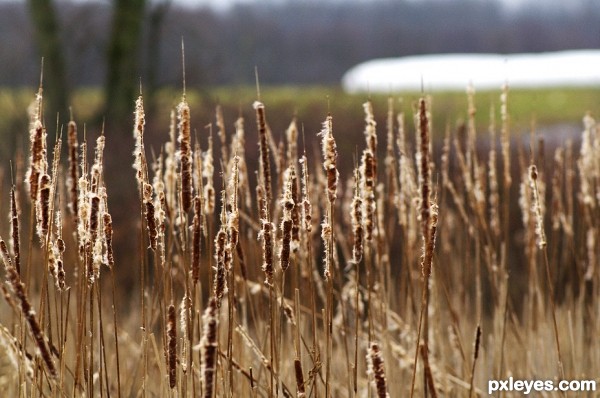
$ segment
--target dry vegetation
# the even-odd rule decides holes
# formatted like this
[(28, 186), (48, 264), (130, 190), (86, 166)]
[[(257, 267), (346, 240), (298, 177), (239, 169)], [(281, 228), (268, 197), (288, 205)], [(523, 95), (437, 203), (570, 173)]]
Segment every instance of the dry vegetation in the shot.
[[(430, 98), (420, 98), (411, 115), (395, 111), (397, 101), (390, 99), (383, 130), (375, 120), (371, 102), (364, 103), (365, 144), (356, 143), (359, 153), (337, 153), (335, 120), (345, 115), (325, 115), (321, 132), (301, 131), (293, 119), (281, 143), (276, 141), (268, 125), (268, 105), (254, 102), (259, 149), (258, 170), (245, 155), (247, 122), (241, 117), (231, 124), (218, 107), (214, 126), (196, 133), (185, 93), (172, 114), (165, 146), (151, 150), (144, 145), (145, 114), (142, 96), (135, 103), (131, 160), (139, 195), (138, 228), (118, 235), (139, 242), (135, 263), (119, 263), (111, 250), (118, 227), (110, 216), (111, 193), (106, 190), (104, 167), (104, 133), (92, 141), (71, 121), (66, 129), (65, 149), (59, 137), (49, 160), (41, 89), (30, 108), (30, 160), (14, 162), (13, 188), (0, 201), (10, 214), (1, 224), (0, 252), (5, 273), (0, 334), (0, 385), (7, 396), (75, 396), (330, 397), (487, 396), (488, 379), (593, 379), (600, 369), (598, 339), (598, 209), (600, 205), (600, 137), (593, 118), (586, 116), (580, 150), (569, 142), (556, 148), (552, 159), (546, 159), (543, 142), (533, 135), (526, 149), (511, 138), (507, 87), (500, 94), (499, 109), (490, 109), (489, 136), (475, 130), (474, 90), (468, 89), (468, 120), (453, 133), (448, 128), (440, 153), (432, 153)], [(123, 286), (113, 272), (120, 267), (130, 268), (140, 279), (133, 286)], [(339, 175), (337, 157), (355, 157), (354, 172)], [(313, 139), (321, 142), (322, 154), (303, 150), (302, 135), (311, 150)], [(127, 289), (131, 296), (116, 294)]]

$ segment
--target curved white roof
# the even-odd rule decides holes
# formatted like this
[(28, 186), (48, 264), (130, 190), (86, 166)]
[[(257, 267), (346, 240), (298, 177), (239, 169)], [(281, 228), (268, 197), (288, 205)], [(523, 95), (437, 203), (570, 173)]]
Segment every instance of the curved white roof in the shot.
[(512, 87), (523, 87), (527, 88), (569, 86), (600, 86), (600, 50), (573, 50), (569, 51), (529, 54), (448, 54), (413, 56), (391, 59), (378, 59), (365, 62), (353, 67), (343, 76), (342, 83), (344, 89), (350, 92), (369, 91), (373, 92), (418, 91), (423, 87), (426, 91), (445, 90), (464, 90), (470, 82), (477, 89), (498, 89), (506, 82)]

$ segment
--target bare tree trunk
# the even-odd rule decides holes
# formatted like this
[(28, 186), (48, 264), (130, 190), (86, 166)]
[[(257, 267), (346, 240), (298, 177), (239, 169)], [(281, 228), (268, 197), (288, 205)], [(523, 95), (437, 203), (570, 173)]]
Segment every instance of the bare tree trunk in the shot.
[(105, 115), (109, 124), (119, 124), (130, 119), (133, 111), (134, 99), (139, 89), (140, 67), (140, 45), (143, 19), (144, 15), (145, 0), (114, 0), (114, 9), (112, 30), (108, 48), (107, 61), (106, 100)]
[(28, 3), (35, 32), (35, 39), (41, 57), (44, 57), (44, 93), (46, 114), (45, 121), (53, 126), (57, 111), (61, 116), (61, 120), (68, 120), (69, 89), (68, 87), (65, 61), (60, 40), (59, 28), (53, 2), (52, 0), (28, 0)]

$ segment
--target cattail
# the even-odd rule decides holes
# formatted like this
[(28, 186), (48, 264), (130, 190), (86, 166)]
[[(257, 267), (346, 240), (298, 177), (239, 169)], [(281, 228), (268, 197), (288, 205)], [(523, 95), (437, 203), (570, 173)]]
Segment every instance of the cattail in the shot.
[(554, 171), (552, 179), (552, 229), (556, 231), (562, 226), (566, 233), (568, 234), (567, 227), (565, 226), (566, 222), (565, 206), (562, 195), (563, 183), (563, 171), (565, 162), (564, 157), (564, 147), (559, 147), (555, 149), (554, 160)]
[(303, 155), (300, 161), (302, 169), (302, 194), (303, 198), (302, 203), (302, 214), (303, 222), (302, 224), (305, 231), (309, 234), (312, 230), (312, 206), (310, 201), (309, 190), (308, 169), (307, 158)]
[(295, 174), (295, 169), (293, 165), (290, 165), (284, 174), (284, 189), (283, 196), (280, 202), (283, 209), (283, 215), (280, 227), (282, 234), (282, 242), (279, 255), (280, 257), (280, 265), (283, 272), (286, 271), (290, 264), (290, 257), (292, 234), (292, 228), (293, 224), (292, 213), (295, 206), (294, 200), (292, 198), (292, 184)]
[(537, 241), (538, 246), (541, 250), (545, 248), (547, 243), (543, 223), (542, 205), (538, 187), (538, 174), (537, 167), (532, 164), (529, 169), (529, 175), (533, 198), (533, 207), (532, 209), (535, 215), (536, 226), (535, 233), (536, 231)]
[(480, 345), (481, 337), (481, 329), (480, 325), (477, 325), (476, 334), (474, 345), (473, 361), (471, 371), (470, 384), (469, 397), (472, 397), (474, 388), (473, 384), (475, 373), (475, 368), (479, 354)]
[(499, 206), (500, 201), (498, 189), (498, 181), (496, 169), (496, 141), (495, 122), (493, 108), (490, 111), (490, 124), (489, 128), (490, 136), (490, 147), (488, 164), (489, 168), (488, 178), (489, 180), (489, 201), (490, 209), (489, 213), (490, 221), (490, 227), (492, 231), (496, 236), (500, 236), (500, 229)]
[(363, 212), (363, 202), (360, 193), (360, 186), (359, 171), (355, 169), (355, 193), (351, 205), (351, 221), (353, 230), (354, 240), (352, 255), (352, 259), (353, 263), (357, 264), (361, 261), (363, 253)]
[(365, 134), (367, 148), (375, 155), (377, 152), (377, 144), (376, 123), (374, 117), (373, 109), (371, 101), (368, 101), (363, 104), (363, 108), (365, 113), (365, 119), (366, 125), (364, 134)]
[(372, 240), (375, 223), (376, 204), (374, 191), (375, 181), (376, 160), (371, 150), (365, 148), (361, 161), (361, 180), (364, 209), (364, 216), (363, 221), (365, 233), (365, 240), (370, 243)]
[(213, 156), (213, 146), (212, 133), (208, 138), (208, 147), (207, 151), (203, 153), (203, 157), (202, 168), (203, 166), (202, 174), (206, 181), (203, 194), (204, 198), (204, 211), (205, 215), (213, 215), (215, 207), (215, 190), (213, 184), (214, 173)]
[(39, 190), (37, 204), (37, 233), (43, 245), (45, 242), (46, 236), (48, 232), (50, 220), (50, 207), (51, 185), (51, 178), (47, 173), (40, 176), (39, 185)]
[(26, 177), (26, 183), (29, 190), (30, 196), (32, 203), (36, 202), (38, 194), (38, 185), (43, 166), (43, 162), (45, 162), (45, 148), (46, 134), (45, 129), (39, 119), (36, 119), (33, 123), (30, 132), (30, 165)]
[(227, 237), (225, 230), (222, 227), (215, 238), (215, 244), (216, 248), (215, 255), (216, 260), (214, 290), (214, 295), (217, 299), (217, 304), (219, 308), (221, 300), (224, 294), (227, 290), (227, 286), (225, 262)]
[(291, 122), (286, 131), (287, 150), (286, 157), (287, 161), (286, 162), (288, 166), (295, 164), (297, 162), (298, 156), (297, 148), (298, 130), (295, 116)]
[(136, 179), (138, 183), (138, 187), (141, 193), (144, 186), (144, 182), (147, 180), (146, 173), (144, 146), (143, 138), (145, 122), (145, 117), (143, 105), (143, 98), (140, 94), (135, 103), (135, 107), (134, 132), (133, 132), (135, 140), (134, 159), (133, 167), (136, 171)]
[(233, 159), (233, 163), (228, 184), (229, 192), (229, 206), (230, 210), (227, 216), (228, 233), (231, 246), (234, 247), (238, 244), (239, 228), (239, 211), (238, 207), (239, 179), (239, 164), (240, 158), (236, 154)]
[(594, 187), (595, 181), (598, 177), (595, 167), (597, 160), (596, 156), (594, 152), (594, 148), (596, 137), (596, 121), (588, 114), (586, 114), (583, 119), (584, 129), (582, 136), (582, 140), (580, 152), (580, 158), (577, 163), (579, 169), (580, 179), (580, 199), (582, 203), (593, 208), (594, 208), (596, 203), (594, 191)]
[(145, 213), (147, 228), (150, 243), (150, 247), (154, 252), (157, 248), (157, 237), (158, 233), (156, 224), (155, 213), (155, 209), (154, 204), (152, 199), (153, 191), (153, 186), (147, 183), (143, 183), (143, 199), (145, 206)]
[(108, 212), (104, 212), (103, 215), (104, 235), (104, 239), (106, 246), (106, 250), (107, 264), (111, 269), (114, 264), (114, 256), (112, 243), (113, 237), (112, 217)]
[(304, 384), (305, 384), (302, 366), (301, 360), (299, 358), (295, 358), (294, 361), (294, 366), (297, 388), (297, 393), (296, 397), (299, 398), (303, 398), (306, 396)]
[(510, 186), (512, 181), (510, 171), (510, 131), (509, 126), (508, 103), (508, 85), (504, 84), (502, 87), (502, 91), (500, 99), (501, 103), (500, 113), (501, 119), (501, 147), (503, 160), (504, 180), (505, 189)]
[(67, 175), (66, 185), (69, 192), (69, 198), (68, 207), (71, 213), (76, 219), (78, 215), (77, 207), (78, 201), (78, 181), (79, 177), (78, 168), (78, 149), (77, 126), (75, 122), (71, 120), (68, 124), (68, 136), (67, 140), (68, 146), (68, 177)]
[(188, 346), (189, 342), (188, 327), (189, 317), (191, 306), (191, 299), (186, 293), (183, 297), (179, 308), (180, 312), (180, 325), (182, 338), (181, 339), (182, 343), (181, 358), (182, 358), (181, 365), (183, 373), (186, 374), (188, 369), (187, 364), (186, 358), (188, 358)]
[(201, 255), (202, 233), (202, 202), (200, 197), (197, 194), (194, 199), (194, 213), (192, 225), (193, 230), (192, 233), (192, 262), (191, 266), (192, 274), (192, 280), (194, 284), (198, 283), (200, 275), (200, 261)]
[(224, 120), (222, 108), (219, 104), (216, 107), (216, 118), (217, 134), (220, 139), (221, 145), (221, 159), (224, 164), (227, 164), (229, 161), (229, 157), (227, 145), (227, 140)]
[(169, 387), (172, 389), (176, 387), (176, 378), (177, 372), (176, 368), (177, 360), (177, 341), (176, 318), (176, 314), (175, 307), (172, 303), (168, 306), (167, 317), (167, 336), (168, 352), (167, 354), (168, 362)]
[(218, 349), (217, 333), (218, 317), (218, 307), (216, 297), (211, 297), (205, 310), (202, 318), (203, 324), (203, 332), (200, 344), (201, 352), (201, 379), (203, 386), (204, 398), (212, 398), (214, 394), (214, 387), (217, 369), (216, 369)]
[(232, 152), (237, 154), (239, 157), (239, 191), (244, 193), (244, 205), (249, 210), (252, 206), (252, 202), (251, 193), (249, 185), (248, 171), (245, 159), (245, 140), (244, 119), (240, 116), (235, 123), (236, 134), (234, 135), (231, 146), (232, 148)]
[(0, 237), (0, 257), (2, 257), (10, 284), (20, 304), (21, 311), (28, 324), (36, 345), (41, 357), (44, 362), (49, 373), (52, 378), (56, 378), (58, 374), (43, 332), (37, 320), (36, 315), (27, 297), (25, 286), (22, 282), (18, 273), (13, 265), (5, 242)]
[(175, 204), (177, 196), (177, 171), (176, 148), (176, 138), (177, 120), (176, 111), (172, 108), (170, 115), (170, 126), (169, 131), (170, 141), (165, 144), (165, 171), (164, 173), (165, 197), (168, 208), (172, 210), (176, 208)]
[(389, 398), (389, 395), (387, 391), (387, 385), (384, 367), (384, 363), (379, 345), (375, 342), (372, 342), (370, 346), (367, 354), (368, 372), (373, 378), (373, 382), (376, 389), (377, 394), (378, 398)]
[(264, 284), (270, 287), (273, 286), (274, 273), (272, 253), (273, 247), (273, 232), (274, 228), (273, 224), (265, 219), (261, 219), (261, 230), (259, 233), (259, 239), (262, 240), (262, 244), (263, 260), (262, 269), (265, 273), (265, 279)]
[(322, 227), (321, 236), (325, 249), (325, 255), (324, 276), (325, 280), (329, 280), (331, 277), (331, 270), (332, 266), (331, 262), (332, 254), (332, 239), (333, 233), (331, 224), (329, 219), (331, 215), (328, 213), (325, 218), (321, 226)]
[(184, 96), (177, 108), (179, 124), (178, 123), (179, 135), (178, 139), (179, 143), (179, 151), (181, 182), (181, 193), (182, 209), (186, 214), (191, 206), (193, 191), (192, 186), (193, 182), (192, 171), (191, 131), (190, 112), (190, 108)]
[(83, 257), (85, 248), (90, 240), (89, 222), (90, 220), (90, 203), (88, 199), (88, 182), (84, 173), (79, 179), (79, 199), (78, 203), (79, 215), (77, 227), (77, 234), (79, 245), (79, 249), (80, 257)]
[(419, 173), (419, 183), (421, 198), (420, 213), (423, 237), (428, 240), (430, 216), (430, 181), (429, 158), (429, 122), (425, 99), (422, 97), (419, 101), (419, 109), (418, 120), (420, 143), (420, 149), (417, 155), (420, 162)]
[[(270, 159), (269, 152), (268, 135), (264, 104), (256, 100), (253, 105), (256, 112), (256, 116), (259, 139), (260, 161), (260, 166), (262, 182), (265, 190), (266, 200), (267, 204), (270, 203), (272, 197), (271, 190), (271, 180)], [(267, 214), (269, 213), (267, 206)]]
[(54, 274), (57, 288), (61, 291), (64, 291), (66, 287), (64, 265), (63, 261), (65, 249), (65, 244), (62, 238), (62, 214), (60, 210), (57, 210), (56, 213), (55, 229), (56, 233), (55, 240), (52, 245), (52, 256), (56, 264), (56, 268)]
[(96, 259), (98, 254), (97, 239), (99, 223), (100, 203), (100, 198), (95, 194), (91, 194), (89, 204), (90, 202), (89, 234), (90, 238), (89, 243), (90, 247), (93, 251), (93, 262), (88, 261), (87, 274), (88, 285), (92, 285), (97, 278), (97, 273), (99, 269)]
[(97, 193), (101, 185), (101, 177), (103, 174), (103, 155), (105, 144), (105, 136), (103, 135), (99, 136), (96, 142), (95, 159), (94, 164), (91, 171), (91, 183), (90, 190), (95, 193)]
[(11, 203), (11, 239), (14, 256), (16, 272), (20, 274), (20, 240), (18, 212), (16, 196), (16, 187), (13, 185), (11, 189), (10, 199)]
[(431, 270), (435, 245), (436, 233), (437, 229), (438, 217), (438, 208), (437, 204), (433, 203), (430, 209), (430, 217), (431, 215), (430, 228), (424, 240), (424, 250), (422, 260), (422, 275), (427, 279), (431, 274)]
[(390, 204), (393, 202), (398, 190), (398, 181), (396, 165), (396, 159), (394, 149), (394, 114), (393, 97), (388, 97), (388, 108), (386, 124), (386, 156), (384, 162), (386, 168), (386, 172), (388, 185), (388, 200)]
[(336, 145), (332, 130), (332, 118), (329, 114), (323, 124), (323, 128), (318, 135), (322, 136), (322, 150), (324, 158), (323, 166), (327, 176), (327, 183), (328, 199), (330, 204), (334, 203), (337, 197), (337, 186), (339, 177), (339, 173), (336, 166), (337, 158), (338, 154), (337, 153)]

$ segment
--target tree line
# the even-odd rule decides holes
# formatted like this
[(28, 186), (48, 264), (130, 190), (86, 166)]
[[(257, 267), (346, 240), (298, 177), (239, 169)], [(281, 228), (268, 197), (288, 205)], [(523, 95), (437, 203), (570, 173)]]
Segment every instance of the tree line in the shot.
[[(65, 97), (71, 87), (104, 85), (106, 94), (116, 107), (123, 107), (121, 96), (129, 108), (140, 80), (150, 90), (167, 85), (179, 85), (181, 81), (181, 38), (186, 42), (187, 83), (189, 87), (231, 84), (251, 84), (254, 79), (254, 67), (258, 67), (262, 84), (337, 84), (345, 71), (357, 63), (374, 58), (433, 53), (466, 52), (532, 52), (579, 48), (594, 48), (600, 45), (598, 26), (600, 8), (592, 2), (583, 2), (581, 7), (569, 11), (535, 7), (507, 11), (497, 2), (469, 0), (448, 1), (432, 0), (420, 1), (334, 2), (321, 1), (239, 4), (226, 11), (184, 7), (170, 1), (126, 0), (76, 3), (47, 0), (28, 0), (24, 2), (0, 2), (0, 86), (32, 85), (38, 80), (41, 55), (46, 54), (45, 68), (48, 73), (59, 70), (51, 84), (62, 86)], [(47, 54), (61, 54), (62, 60), (57, 60)], [(63, 105), (67, 99), (58, 99)]]

